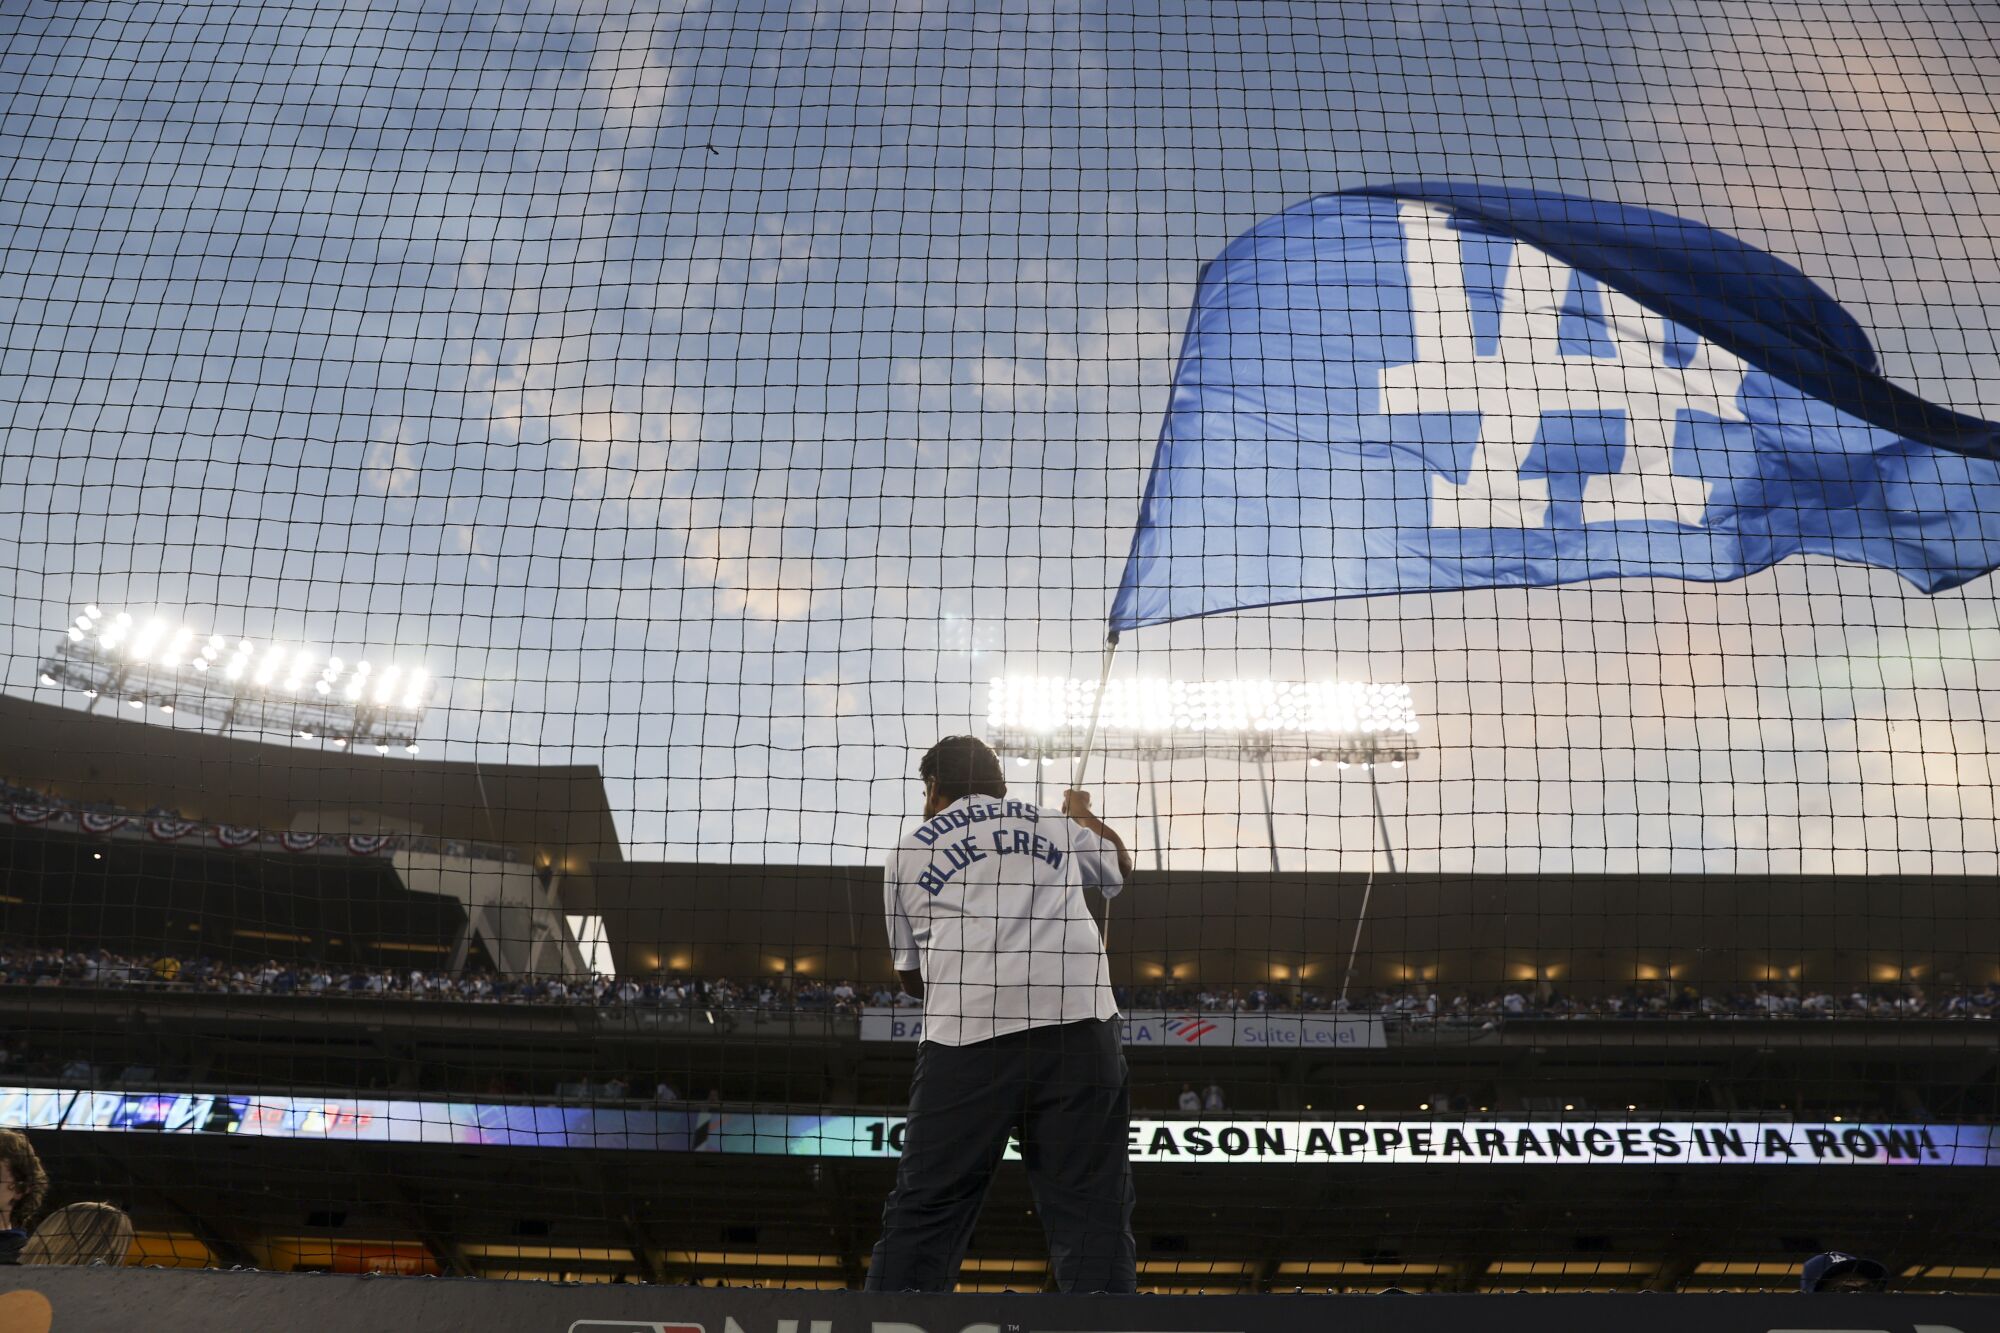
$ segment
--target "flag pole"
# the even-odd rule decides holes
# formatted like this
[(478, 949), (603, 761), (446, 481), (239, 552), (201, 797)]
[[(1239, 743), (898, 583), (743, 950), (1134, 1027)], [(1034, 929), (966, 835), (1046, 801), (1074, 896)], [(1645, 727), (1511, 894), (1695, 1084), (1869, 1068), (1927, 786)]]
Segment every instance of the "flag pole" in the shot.
[[(1375, 859), (1372, 853), (1352, 944), (1339, 995), (1339, 1012), (1346, 1012), (1346, 1000), (1358, 957), (1359, 947), (1368, 917), (1370, 900), (1376, 877)], [(1376, 761), (1367, 766), (1376, 828), (1379, 833), (1382, 852), (1387, 861), (1389, 873), (1395, 876), (1397, 869), (1392, 841), (1380, 798), (1376, 772)]]
[[(1118, 631), (1113, 630), (1108, 633), (1103, 655), (1099, 684), (1094, 700), (1090, 724), (1073, 773), (1071, 788), (1081, 790), (1089, 758), (1097, 737), (1103, 702), (1119, 639)], [(1106, 897), (1103, 903), (1103, 916), (1100, 925), (1100, 946), (1109, 954), (1109, 926), (1112, 898)]]
[(1072, 789), (1081, 789), (1087, 769), (1088, 762), (1098, 733), (1103, 701), (1119, 640), (1119, 634), (1114, 630), (1108, 634), (1102, 660), (1102, 667), (1090, 722), (1074, 771), (1071, 785)]

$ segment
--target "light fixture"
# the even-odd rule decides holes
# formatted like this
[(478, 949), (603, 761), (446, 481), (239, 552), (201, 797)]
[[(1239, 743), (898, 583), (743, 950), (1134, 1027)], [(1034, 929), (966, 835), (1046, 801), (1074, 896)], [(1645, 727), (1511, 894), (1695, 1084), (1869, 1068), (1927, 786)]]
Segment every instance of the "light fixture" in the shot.
[(88, 698), (124, 699), (137, 711), (158, 706), (163, 714), (193, 712), (237, 730), (324, 741), (341, 732), (359, 744), (403, 745), (432, 701), (435, 682), (426, 669), (394, 663), (384, 664), (319, 652), (300, 643), (223, 635), (182, 621), (178, 614), (104, 610), (93, 605), (74, 615), (37, 675), (43, 686), (77, 688)]
[(1007, 677), (990, 682), (988, 722), (997, 730), (1033, 734), (1087, 730), (1094, 715), (1105, 732), (1162, 737), (1174, 732), (1375, 734), (1414, 735), (1419, 729), (1408, 686), (1376, 682), (1302, 682), (1244, 679), (1220, 681), (1112, 680), (1103, 684), (1101, 703), (1098, 681), (1083, 678)]
[(183, 626), (175, 630), (160, 659), (160, 666), (166, 670), (174, 670), (186, 655), (193, 638), (193, 632), (190, 628)]
[(155, 617), (148, 620), (131, 641), (128, 653), (136, 662), (144, 663), (164, 636), (168, 628), (164, 620)]

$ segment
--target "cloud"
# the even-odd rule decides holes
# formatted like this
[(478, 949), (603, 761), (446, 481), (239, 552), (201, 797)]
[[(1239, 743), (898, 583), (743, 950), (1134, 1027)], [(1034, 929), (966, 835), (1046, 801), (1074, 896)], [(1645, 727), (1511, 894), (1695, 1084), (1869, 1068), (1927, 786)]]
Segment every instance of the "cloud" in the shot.
[(1692, 28), (1700, 40), (1648, 48), (1622, 56), (1633, 83), (1644, 82), (1649, 94), (1620, 102), (1616, 122), (1651, 166), (1639, 188), (1662, 208), (1691, 212), (1792, 260), (1854, 310), (1873, 335), (1890, 373), (1928, 396), (1970, 414), (2000, 418), (2000, 331), (1990, 317), (1992, 287), (2000, 280), (2000, 230), (1992, 226), (1992, 201), (2000, 198), (2000, 99), (1983, 65), (2000, 36), (2000, 21), (1968, 14), (1957, 18), (1947, 39), (1936, 26), (1869, 9), (1835, 8), (1802, 23), (1787, 10), (1708, 10)]
[[(461, 658), (483, 745), (604, 764), (620, 785), (637, 853), (859, 859), (905, 816), (909, 750), (979, 719), (979, 679), (994, 671), (1091, 669), (1199, 264), (1255, 219), (1325, 189), (1412, 173), (1570, 184), (1696, 214), (1792, 257), (1856, 308), (1903, 379), (1960, 408), (1999, 415), (1996, 96), (1982, 65), (1995, 25), (1958, 14), (1952, 30), (1885, 10), (1816, 16), (1672, 3), (1629, 12), (1623, 38), (1583, 10), (1389, 6), (1343, 27), (1290, 5), (1136, 14), (1074, 5), (999, 9), (962, 0), (777, 8), (532, 0), (470, 25), (343, 26), (335, 9), (263, 7), (285, 34), (254, 79), (196, 23), (162, 22), (137, 56), (106, 5), (22, 18), (8, 51), (25, 62), (18, 171), (25, 194), (6, 255), (33, 287), (8, 299), (4, 497), (25, 525), (74, 514), (80, 539), (19, 546), (21, 587), (148, 588), (311, 626), (333, 604)], [(2000, 869), (1989, 789), (1998, 705), (1981, 681), (2000, 641), (1990, 586), (1922, 600), (1885, 575), (1807, 560), (1725, 588), (1623, 583), (1253, 612), (1129, 636), (1123, 671), (1404, 678), (1419, 690), (1428, 753), (1380, 785), (1402, 866), (1440, 870)], [(1247, 767), (1185, 763), (1161, 798), (1176, 865), (1267, 865), (1261, 796)], [(1294, 771), (1276, 786), (1278, 835), (1288, 867), (1380, 864), (1367, 783)], [(32, 680), (45, 609), (14, 602), (14, 686)], [(1103, 781), (1119, 817), (1146, 826), (1140, 770), (1111, 762)], [(344, 580), (274, 577), (303, 551), (341, 559)], [(946, 615), (978, 627), (961, 653)]]

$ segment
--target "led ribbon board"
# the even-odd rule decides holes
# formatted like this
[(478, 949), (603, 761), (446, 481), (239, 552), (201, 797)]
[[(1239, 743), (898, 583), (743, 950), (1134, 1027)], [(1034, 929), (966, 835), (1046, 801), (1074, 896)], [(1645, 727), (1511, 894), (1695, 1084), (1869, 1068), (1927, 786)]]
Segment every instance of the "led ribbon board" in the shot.
[[(1590, 1119), (1273, 1119), (1215, 1117), (1198, 1120), (1133, 1120), (1128, 1145), (1133, 1162), (1191, 1165), (1312, 1165), (1773, 1167), (2000, 1166), (2000, 1127), (1956, 1124)], [(900, 1156), (905, 1123), (902, 1117), (735, 1112), (716, 1108), (653, 1109), (167, 1092), (142, 1094), (59, 1088), (0, 1087), (0, 1128), (54, 1131), (238, 1136), (290, 1141), (689, 1152), (802, 1157), (884, 1159)]]

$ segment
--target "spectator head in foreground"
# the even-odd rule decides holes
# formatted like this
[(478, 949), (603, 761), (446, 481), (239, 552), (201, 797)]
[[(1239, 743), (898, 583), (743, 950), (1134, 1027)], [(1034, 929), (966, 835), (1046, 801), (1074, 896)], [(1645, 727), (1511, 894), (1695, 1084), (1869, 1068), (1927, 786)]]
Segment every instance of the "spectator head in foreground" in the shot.
[(1808, 1294), (1841, 1291), (1884, 1291), (1886, 1286), (1887, 1270), (1877, 1262), (1842, 1252), (1834, 1251), (1814, 1256), (1806, 1261), (1802, 1270), (1801, 1291)]
[(0, 1130), (0, 1263), (13, 1263), (25, 1239), (22, 1228), (39, 1210), (47, 1193), (48, 1177), (30, 1141), (19, 1131)]
[(110, 1204), (83, 1202), (56, 1209), (40, 1224), (21, 1252), (20, 1263), (27, 1265), (85, 1265), (99, 1263), (117, 1266), (124, 1262), (134, 1241), (134, 1229), (126, 1214)]

